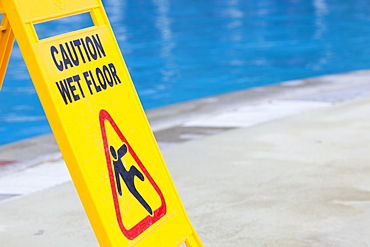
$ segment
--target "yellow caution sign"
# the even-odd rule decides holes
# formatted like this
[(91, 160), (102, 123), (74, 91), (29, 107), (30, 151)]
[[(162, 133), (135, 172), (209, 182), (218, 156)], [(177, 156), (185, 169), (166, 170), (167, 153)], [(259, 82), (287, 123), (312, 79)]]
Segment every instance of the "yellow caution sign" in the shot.
[[(93, 228), (101, 246), (178, 246), (184, 243), (188, 246), (203, 246), (189, 220), (178, 196), (150, 128), (133, 85), (101, 2), (97, 0), (41, 0), (36, 3), (28, 0), (0, 0), (11, 25), (48, 119)], [(44, 39), (40, 39), (35, 29), (36, 24), (74, 15), (90, 13), (94, 26)]]
[(1, 2), (0, 3), (0, 14), (3, 14), (0, 27), (0, 89), (1, 89), (6, 72), (7, 68), (14, 42), (14, 35), (6, 15), (4, 12), (4, 9)]

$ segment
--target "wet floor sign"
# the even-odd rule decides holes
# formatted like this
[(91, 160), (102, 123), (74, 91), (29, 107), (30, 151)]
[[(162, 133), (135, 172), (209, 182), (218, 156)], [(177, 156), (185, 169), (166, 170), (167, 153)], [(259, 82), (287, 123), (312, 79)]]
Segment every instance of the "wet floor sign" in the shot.
[[(189, 220), (178, 196), (150, 128), (125, 65), (113, 33), (100, 0), (40, 0), (36, 2), (27, 0), (0, 0), (1, 5), (9, 22), (3, 24), (5, 32), (14, 33), (57, 141), (96, 235), (101, 246), (178, 246), (184, 243), (188, 246), (202, 246), (200, 241)], [(35, 27), (37, 24), (79, 14), (88, 14), (93, 23), (90, 27), (46, 38), (39, 37)], [(13, 41), (11, 36), (6, 38), (2, 34), (0, 42), (8, 44), (3, 50), (8, 50)], [(2, 63), (7, 64), (6, 55)]]

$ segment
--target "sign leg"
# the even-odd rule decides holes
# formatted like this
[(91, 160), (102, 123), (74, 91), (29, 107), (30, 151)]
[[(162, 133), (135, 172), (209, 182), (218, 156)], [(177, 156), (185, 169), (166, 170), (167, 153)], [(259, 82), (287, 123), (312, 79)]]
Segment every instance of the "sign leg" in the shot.
[(203, 247), (203, 245), (199, 238), (196, 234), (193, 234), (189, 236), (185, 242), (186, 246), (189, 247)]
[[(0, 89), (1, 89), (6, 72), (8, 65), (13, 46), (14, 42), (14, 34), (12, 30), (8, 20), (6, 14), (3, 14), (2, 20), (0, 28)], [(0, 8), (0, 13), (2, 13), (1, 9)]]

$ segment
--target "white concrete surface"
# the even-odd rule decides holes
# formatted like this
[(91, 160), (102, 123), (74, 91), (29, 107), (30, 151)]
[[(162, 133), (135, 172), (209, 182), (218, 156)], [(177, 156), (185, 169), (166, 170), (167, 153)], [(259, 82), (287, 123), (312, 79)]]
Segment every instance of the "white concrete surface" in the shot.
[(325, 102), (306, 101), (290, 100), (283, 101), (279, 100), (273, 101), (257, 105), (250, 105), (237, 108), (231, 111), (212, 115), (208, 115), (192, 120), (185, 122), (182, 126), (193, 127), (249, 127), (293, 115), (314, 109), (331, 106), (332, 104)]
[(14, 171), (0, 177), (0, 194), (4, 195), (8, 194), (12, 194), (23, 195), (42, 190), (70, 181), (72, 181), (65, 163), (63, 159), (56, 160), (45, 162), (26, 169)]
[[(276, 246), (304, 247), (309, 246), (361, 247), (370, 245), (370, 179), (370, 97), (317, 109), (268, 122), (253, 127), (230, 130), (219, 134), (173, 146), (163, 151), (165, 159), (186, 209), (204, 245), (213, 247)], [(40, 247), (53, 246), (94, 246), (98, 245), (71, 182), (24, 196), (0, 202), (0, 238), (2, 246), (35, 246)]]
[(241, 247), (248, 246), (289, 246), (293, 247), (316, 246), (351, 247), (370, 246), (370, 146), (370, 98), (367, 98), (271, 122), (250, 128), (239, 129), (184, 144), (164, 152), (170, 171), (192, 221), (205, 245), (214, 247), (223, 246)]

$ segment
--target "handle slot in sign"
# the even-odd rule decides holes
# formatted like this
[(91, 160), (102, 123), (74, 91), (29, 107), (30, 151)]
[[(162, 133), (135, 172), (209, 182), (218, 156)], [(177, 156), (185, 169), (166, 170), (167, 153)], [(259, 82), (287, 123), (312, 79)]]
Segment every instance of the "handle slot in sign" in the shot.
[(40, 23), (34, 24), (35, 30), (39, 40), (43, 40), (44, 39), (49, 38), (76, 31), (88, 28), (94, 26), (94, 23), (89, 12), (83, 13), (52, 20)]

